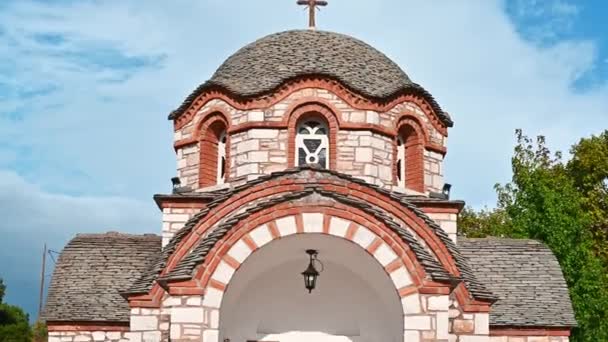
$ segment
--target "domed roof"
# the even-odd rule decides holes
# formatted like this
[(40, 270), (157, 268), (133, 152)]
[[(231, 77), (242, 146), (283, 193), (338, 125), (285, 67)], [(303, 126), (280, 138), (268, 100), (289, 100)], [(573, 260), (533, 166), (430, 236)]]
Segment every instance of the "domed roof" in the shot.
[(294, 30), (274, 34), (264, 37), (242, 48), (224, 62), (209, 81), (240, 95), (249, 96), (256, 95), (274, 89), (284, 81), (301, 75), (326, 75), (337, 79), (358, 92), (371, 97), (382, 98), (391, 95), (412, 82), (399, 66), (382, 53), (369, 45), (350, 36), (331, 32), (312, 30)]
[(169, 115), (169, 119), (174, 119), (180, 116), (201, 93), (210, 88), (219, 87), (235, 95), (247, 98), (262, 95), (276, 89), (284, 82), (297, 77), (310, 75), (324, 76), (338, 80), (352, 90), (366, 97), (377, 99), (385, 99), (404, 90), (415, 92), (427, 99), (443, 123), (450, 127), (454, 124), (448, 114), (444, 112), (430, 94), (418, 84), (414, 83), (398, 65), (381, 52), (366, 43), (344, 34), (314, 30), (291, 30), (266, 36), (242, 48), (232, 55), (219, 67), (210, 80), (202, 84), (186, 98), (182, 105)]

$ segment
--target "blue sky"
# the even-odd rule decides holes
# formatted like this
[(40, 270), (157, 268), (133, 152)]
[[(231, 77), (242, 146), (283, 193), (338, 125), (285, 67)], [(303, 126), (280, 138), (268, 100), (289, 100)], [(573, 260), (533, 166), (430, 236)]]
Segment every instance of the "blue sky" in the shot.
[[(103, 232), (111, 230), (138, 233), (160, 231), (160, 215), (152, 200), (152, 194), (168, 192), (175, 169), (171, 124), (165, 117), (228, 56), (243, 45), (271, 32), (306, 27), (305, 11), (290, 0), (179, 0), (173, 1), (89, 0), (7, 0), (0, 2), (0, 213), (0, 259), (0, 275), (8, 286), (7, 301), (24, 307), (35, 317), (42, 243), (58, 251), (78, 232)], [(603, 20), (608, 7), (604, 1), (532, 0), (507, 0), (420, 1), (388, 0), (373, 1), (333, 0), (319, 15), (319, 28), (350, 34), (373, 45), (398, 62), (413, 80), (425, 86), (452, 115), (456, 125), (450, 132), (445, 170), (447, 181), (453, 184), (453, 196), (477, 207), (495, 204), (494, 184), (510, 178), (510, 159), (516, 127), (531, 135), (545, 134), (552, 149), (566, 150), (580, 138), (608, 128), (608, 29)]]

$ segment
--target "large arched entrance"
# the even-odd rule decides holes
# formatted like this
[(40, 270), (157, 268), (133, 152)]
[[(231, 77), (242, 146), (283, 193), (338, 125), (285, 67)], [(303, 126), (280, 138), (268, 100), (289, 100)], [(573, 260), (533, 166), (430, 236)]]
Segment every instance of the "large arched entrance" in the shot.
[[(232, 278), (224, 293), (220, 315), (220, 341), (264, 341), (297, 342), (311, 341), (322, 342), (403, 342), (403, 310), (400, 297), (386, 271), (375, 258), (357, 244), (346, 239), (325, 234), (296, 234), (272, 241), (256, 251), (246, 259)], [(301, 274), (309, 261), (305, 250), (310, 248), (317, 249), (324, 268), (315, 290), (310, 294), (306, 291)]]

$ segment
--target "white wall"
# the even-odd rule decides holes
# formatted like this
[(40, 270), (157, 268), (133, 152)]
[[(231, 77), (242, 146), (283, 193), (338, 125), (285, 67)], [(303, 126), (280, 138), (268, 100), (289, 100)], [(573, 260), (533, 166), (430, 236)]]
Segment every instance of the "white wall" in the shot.
[[(252, 254), (239, 269), (229, 284), (223, 300), (220, 319), (220, 342), (229, 337), (231, 342), (242, 342), (259, 339), (266, 341), (293, 342), (351, 342), (403, 342), (403, 313), (399, 297), (391, 281), (377, 261), (357, 245), (346, 240), (321, 234), (301, 234), (274, 241)], [(308, 265), (308, 257), (304, 251), (309, 248), (319, 249), (319, 258), (326, 266), (318, 281), (317, 287), (310, 295), (304, 287), (303, 279), (300, 274)]]

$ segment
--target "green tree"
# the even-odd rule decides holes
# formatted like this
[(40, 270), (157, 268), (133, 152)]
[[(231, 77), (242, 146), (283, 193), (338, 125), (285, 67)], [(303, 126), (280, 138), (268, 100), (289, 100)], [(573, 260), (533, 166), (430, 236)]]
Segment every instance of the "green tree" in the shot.
[(604, 265), (608, 267), (608, 129), (600, 135), (582, 139), (575, 145), (571, 148), (572, 158), (568, 163), (567, 168), (570, 175), (573, 179), (577, 188), (583, 194), (583, 207), (590, 216), (592, 233), (594, 237), (594, 248), (603, 261)]
[(490, 209), (486, 208), (476, 211), (470, 207), (465, 207), (459, 215), (458, 220), (459, 233), (465, 237), (474, 238), (482, 238), (487, 236), (504, 237), (510, 236), (512, 228), (511, 225), (511, 220), (505, 211), (500, 209)]
[[(595, 147), (588, 147), (589, 142), (584, 139), (572, 149), (575, 156), (569, 164), (563, 163), (560, 153), (552, 154), (546, 146), (544, 137), (538, 137), (535, 143), (518, 129), (516, 133), (517, 141), (512, 160), (513, 177), (511, 182), (504, 185), (496, 185), (498, 196), (497, 208), (493, 210), (486, 209), (479, 212), (467, 209), (460, 221), (462, 231), (468, 236), (481, 237), (489, 235), (516, 238), (528, 238), (540, 240), (549, 246), (558, 259), (569, 287), (570, 294), (579, 327), (573, 330), (572, 341), (608, 341), (608, 280), (605, 265), (596, 251), (601, 244), (597, 242), (594, 226), (599, 214), (590, 213), (589, 208), (598, 204), (589, 200), (588, 194), (599, 189), (599, 184), (604, 182), (599, 175), (589, 177), (585, 174), (591, 170), (596, 171), (597, 167), (593, 163), (597, 155), (594, 151)], [(589, 189), (586, 193), (582, 188)]]
[(0, 280), (0, 342), (30, 342), (32, 337), (27, 314), (19, 307), (7, 304), (2, 302), (4, 294), (6, 288), (1, 279)]
[(33, 337), (32, 341), (35, 342), (46, 342), (47, 340), (48, 335), (48, 331), (47, 327), (45, 323), (41, 321), (38, 321), (33, 325), (32, 330)]

